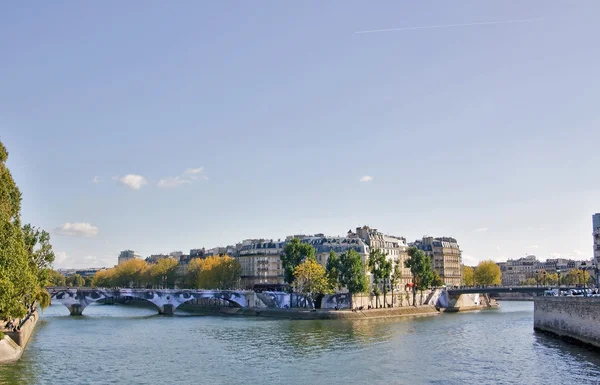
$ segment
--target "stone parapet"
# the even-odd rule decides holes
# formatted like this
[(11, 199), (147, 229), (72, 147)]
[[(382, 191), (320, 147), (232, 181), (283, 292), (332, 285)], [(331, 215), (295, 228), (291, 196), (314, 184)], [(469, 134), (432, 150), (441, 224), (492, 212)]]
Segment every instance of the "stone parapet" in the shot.
[(600, 298), (594, 297), (542, 297), (538, 297), (534, 299), (534, 330), (549, 333), (565, 339), (576, 341), (600, 348)]
[(5, 336), (4, 339), (0, 340), (0, 364), (15, 361), (19, 359), (30, 338), (37, 323), (39, 315), (37, 311), (35, 311), (21, 324), (20, 331), (16, 332), (5, 332)]

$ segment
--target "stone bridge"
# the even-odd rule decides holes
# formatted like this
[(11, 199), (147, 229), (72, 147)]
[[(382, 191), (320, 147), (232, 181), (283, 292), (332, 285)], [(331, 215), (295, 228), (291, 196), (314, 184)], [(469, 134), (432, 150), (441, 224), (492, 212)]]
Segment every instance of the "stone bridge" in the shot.
[(145, 300), (153, 304), (158, 310), (159, 314), (172, 315), (181, 304), (196, 299), (218, 299), (226, 301), (235, 307), (267, 307), (284, 308), (292, 306), (297, 307), (312, 307), (312, 302), (300, 295), (281, 292), (268, 292), (256, 293), (252, 291), (230, 290), (191, 290), (169, 289), (113, 289), (91, 288), (65, 288), (51, 287), (47, 289), (53, 299), (61, 303), (67, 307), (71, 315), (80, 315), (89, 304), (107, 298), (132, 298)]
[(81, 315), (84, 309), (91, 303), (107, 298), (133, 298), (145, 300), (153, 304), (158, 310), (159, 314), (172, 315), (177, 307), (186, 302), (194, 299), (207, 298), (211, 298), (224, 300), (237, 307), (247, 307), (248, 303), (245, 291), (197, 290), (189, 290), (167, 289), (154, 290), (144, 289), (114, 289), (82, 288), (78, 289), (72, 288), (68, 289), (49, 289), (50, 296), (67, 307), (68, 307), (71, 315)]

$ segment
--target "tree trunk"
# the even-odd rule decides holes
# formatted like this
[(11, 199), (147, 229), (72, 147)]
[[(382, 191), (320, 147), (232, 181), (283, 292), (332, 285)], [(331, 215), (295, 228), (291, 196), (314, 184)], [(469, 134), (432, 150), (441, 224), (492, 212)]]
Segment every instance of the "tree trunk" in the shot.
[(394, 307), (394, 289), (393, 285), (391, 289), (392, 299), (392, 307)]
[(416, 306), (416, 287), (413, 283), (413, 306), (417, 307)]

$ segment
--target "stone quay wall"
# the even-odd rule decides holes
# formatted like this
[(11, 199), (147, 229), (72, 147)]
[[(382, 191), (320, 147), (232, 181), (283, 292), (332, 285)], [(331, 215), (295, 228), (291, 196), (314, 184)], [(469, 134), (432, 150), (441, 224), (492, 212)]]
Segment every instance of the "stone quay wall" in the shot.
[(359, 319), (391, 318), (395, 317), (414, 316), (429, 316), (440, 314), (434, 306), (425, 305), (423, 306), (373, 309), (360, 311), (342, 310), (336, 311), (323, 309), (319, 309), (314, 311), (294, 308), (290, 309), (264, 308), (239, 308), (225, 307), (218, 310), (220, 314), (256, 317), (276, 318), (298, 320), (337, 320), (344, 319), (348, 320)]
[(600, 298), (594, 297), (556, 297), (544, 296), (534, 298), (534, 330), (553, 334), (562, 338), (573, 340), (600, 348)]
[(21, 356), (33, 332), (39, 317), (38, 311), (33, 312), (21, 326), (20, 331), (16, 332), (4, 332), (5, 336), (4, 339), (0, 340), (0, 364), (17, 361)]

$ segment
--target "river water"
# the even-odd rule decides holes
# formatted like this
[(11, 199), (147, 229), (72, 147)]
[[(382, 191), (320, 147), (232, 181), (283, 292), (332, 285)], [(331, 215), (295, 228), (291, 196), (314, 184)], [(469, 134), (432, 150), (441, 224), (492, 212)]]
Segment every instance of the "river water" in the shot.
[(424, 317), (350, 321), (301, 321), (215, 316), (201, 316), (179, 313), (173, 317), (158, 316), (153, 309), (115, 305), (90, 305), (82, 317), (70, 317), (66, 308), (58, 303), (45, 310), (22, 358), (18, 363), (0, 366), (0, 383), (5, 384), (271, 384), (535, 384), (595, 384), (600, 382), (600, 353), (533, 332), (533, 302), (502, 302), (500, 309), (477, 312)]

